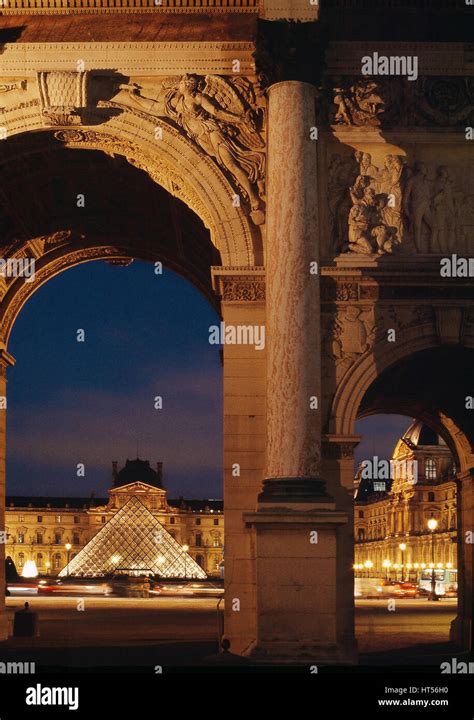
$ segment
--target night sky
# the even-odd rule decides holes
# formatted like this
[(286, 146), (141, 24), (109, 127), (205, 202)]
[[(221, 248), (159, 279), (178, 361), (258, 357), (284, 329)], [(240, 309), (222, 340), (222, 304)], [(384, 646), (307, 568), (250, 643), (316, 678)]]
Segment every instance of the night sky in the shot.
[[(8, 398), (7, 487), (8, 494), (104, 496), (111, 483), (111, 460), (119, 460), (119, 466), (138, 455), (155, 466), (157, 461), (164, 461), (164, 478), (171, 497), (222, 498), (222, 372), (218, 346), (208, 344), (209, 326), (220, 321), (207, 300), (188, 282), (165, 268), (162, 276), (154, 274), (152, 264), (136, 261), (126, 268), (99, 262), (86, 263), (58, 275), (41, 287), (25, 306), (16, 321), (8, 348), (16, 359), (16, 366), (9, 371)], [(355, 431), (365, 436), (356, 453), (357, 460), (374, 455), (388, 456), (401, 433), (409, 426), (410, 419), (397, 416), (377, 416), (360, 421)], [(163, 410), (154, 410), (154, 397), (163, 396)], [(85, 477), (76, 477), (77, 463), (85, 463)], [(85, 330), (85, 342), (76, 342), (77, 329)]]

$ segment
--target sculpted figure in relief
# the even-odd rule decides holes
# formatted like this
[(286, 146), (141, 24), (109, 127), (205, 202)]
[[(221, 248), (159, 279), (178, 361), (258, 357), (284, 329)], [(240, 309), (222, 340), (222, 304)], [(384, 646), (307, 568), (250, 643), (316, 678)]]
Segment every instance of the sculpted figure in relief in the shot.
[(170, 118), (182, 131), (230, 174), (246, 196), (251, 208), (251, 216), (256, 225), (264, 222), (263, 204), (265, 169), (264, 141), (259, 132), (260, 116), (252, 106), (255, 99), (250, 83), (243, 78), (237, 78), (232, 81), (220, 76), (186, 74), (163, 81), (161, 89), (156, 98), (145, 97), (135, 83), (120, 84), (117, 89), (128, 93), (128, 103), (143, 113)]
[(227, 80), (218, 76), (207, 76), (203, 79), (195, 75), (184, 75), (177, 81), (171, 82), (165, 101), (165, 113), (179, 125), (193, 141), (202, 147), (204, 151), (230, 172), (248, 196), (251, 207), (254, 212), (261, 210), (261, 202), (259, 194), (263, 189), (264, 166), (263, 141), (257, 130), (255, 111), (243, 102)]

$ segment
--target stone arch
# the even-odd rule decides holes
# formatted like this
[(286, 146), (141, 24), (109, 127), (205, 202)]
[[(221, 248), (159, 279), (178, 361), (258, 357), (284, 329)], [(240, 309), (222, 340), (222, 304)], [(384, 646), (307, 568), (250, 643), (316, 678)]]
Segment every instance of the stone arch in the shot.
[[(35, 275), (32, 282), (25, 282), (23, 278), (16, 278), (11, 284), (0, 303), (0, 343), (7, 347), (10, 334), (16, 319), (26, 302), (41, 286), (60, 273), (77, 265), (98, 260), (115, 260), (119, 261), (137, 258), (137, 248), (130, 248), (118, 241), (113, 246), (98, 242), (85, 246), (80, 247), (75, 243), (68, 243), (60, 247), (56, 252), (50, 253), (40, 258), (36, 263)], [(186, 277), (186, 273), (182, 267), (174, 267), (173, 259), (164, 257), (164, 261), (169, 268), (175, 270)], [(198, 287), (208, 298), (216, 307), (216, 297), (210, 297), (207, 287)], [(140, 253), (140, 259), (154, 260), (145, 253)], [(196, 285), (196, 278), (192, 277), (191, 281)]]
[[(3, 126), (7, 138), (5, 142), (22, 134), (40, 132), (51, 133), (68, 148), (101, 150), (107, 154), (122, 155), (131, 164), (147, 173), (155, 183), (156, 182), (182, 201), (198, 215), (210, 232), (212, 243), (220, 251), (223, 266), (242, 267), (261, 265), (263, 260), (262, 235), (259, 227), (253, 223), (243, 206), (236, 206), (233, 200), (235, 191), (229, 179), (215, 161), (177, 129), (163, 119), (120, 105), (121, 113), (104, 121), (104, 116), (97, 111), (88, 113), (89, 125), (60, 126), (56, 127), (46, 125), (38, 104), (33, 100), (33, 106), (8, 114)], [(161, 140), (155, 139), (156, 127), (162, 130)]]
[[(384, 372), (423, 351), (434, 351), (448, 346), (441, 344), (433, 324), (428, 324), (400, 332), (396, 343), (376, 342), (370, 352), (366, 353), (352, 365), (339, 383), (331, 406), (331, 433), (342, 436), (355, 436), (355, 421), (360, 417), (360, 410), (363, 399), (370, 387)], [(474, 465), (474, 450), (465, 433), (454, 418), (440, 411), (437, 416), (427, 412), (418, 413), (419, 419), (425, 421), (444, 437), (456, 457), (459, 471), (464, 472)], [(396, 410), (402, 414), (413, 415), (412, 405), (401, 402)], [(470, 338), (465, 338), (463, 345), (451, 346), (471, 350), (474, 346)], [(367, 411), (363, 416), (373, 414)]]

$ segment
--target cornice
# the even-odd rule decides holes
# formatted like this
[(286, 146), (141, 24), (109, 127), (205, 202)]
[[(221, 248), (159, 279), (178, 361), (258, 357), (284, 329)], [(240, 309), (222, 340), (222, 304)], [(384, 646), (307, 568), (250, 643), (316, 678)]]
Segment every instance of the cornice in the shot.
[(113, 67), (115, 72), (126, 74), (143, 75), (149, 74), (164, 75), (180, 75), (186, 73), (234, 75), (233, 64), (237, 58), (240, 62), (240, 74), (250, 76), (255, 73), (255, 64), (252, 55), (255, 49), (254, 43), (246, 41), (226, 42), (93, 42), (37, 43), (5, 44), (0, 59), (0, 75), (5, 76), (33, 76), (40, 71), (76, 71), (78, 58), (83, 61), (85, 69), (108, 70)]

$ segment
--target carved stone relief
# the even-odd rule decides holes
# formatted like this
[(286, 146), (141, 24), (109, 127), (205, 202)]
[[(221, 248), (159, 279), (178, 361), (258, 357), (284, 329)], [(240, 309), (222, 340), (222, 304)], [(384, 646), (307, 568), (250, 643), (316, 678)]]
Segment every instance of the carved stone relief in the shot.
[(256, 106), (256, 97), (251, 83), (244, 77), (230, 78), (219, 76), (186, 75), (163, 80), (156, 97), (148, 97), (136, 83), (122, 83), (117, 86), (119, 93), (112, 101), (100, 102), (98, 107), (128, 107), (139, 116), (149, 118), (158, 117), (170, 122), (218, 164), (231, 179), (236, 188), (250, 205), (250, 216), (256, 225), (264, 223), (265, 142), (262, 136), (265, 108)]
[(370, 153), (356, 151), (352, 159), (333, 154), (328, 167), (328, 205), (335, 243), (334, 250), (344, 253), (373, 254), (414, 253), (447, 253), (463, 246), (466, 234), (465, 223), (471, 222), (464, 212), (467, 198), (462, 191), (456, 191), (450, 169), (444, 165), (432, 165), (419, 161), (410, 166), (404, 157), (391, 154), (386, 155), (382, 166), (375, 165)]
[(88, 100), (87, 93), (88, 72), (38, 72), (38, 83), (42, 113), (47, 124), (56, 125), (72, 125), (81, 123), (80, 110), (86, 108)]
[(349, 127), (381, 127), (386, 128), (405, 127), (454, 127), (463, 128), (474, 125), (474, 81), (473, 77), (446, 76), (420, 76), (416, 83), (408, 83), (401, 77), (356, 79), (350, 76), (327, 78), (324, 86), (320, 88), (318, 106), (319, 121)]

